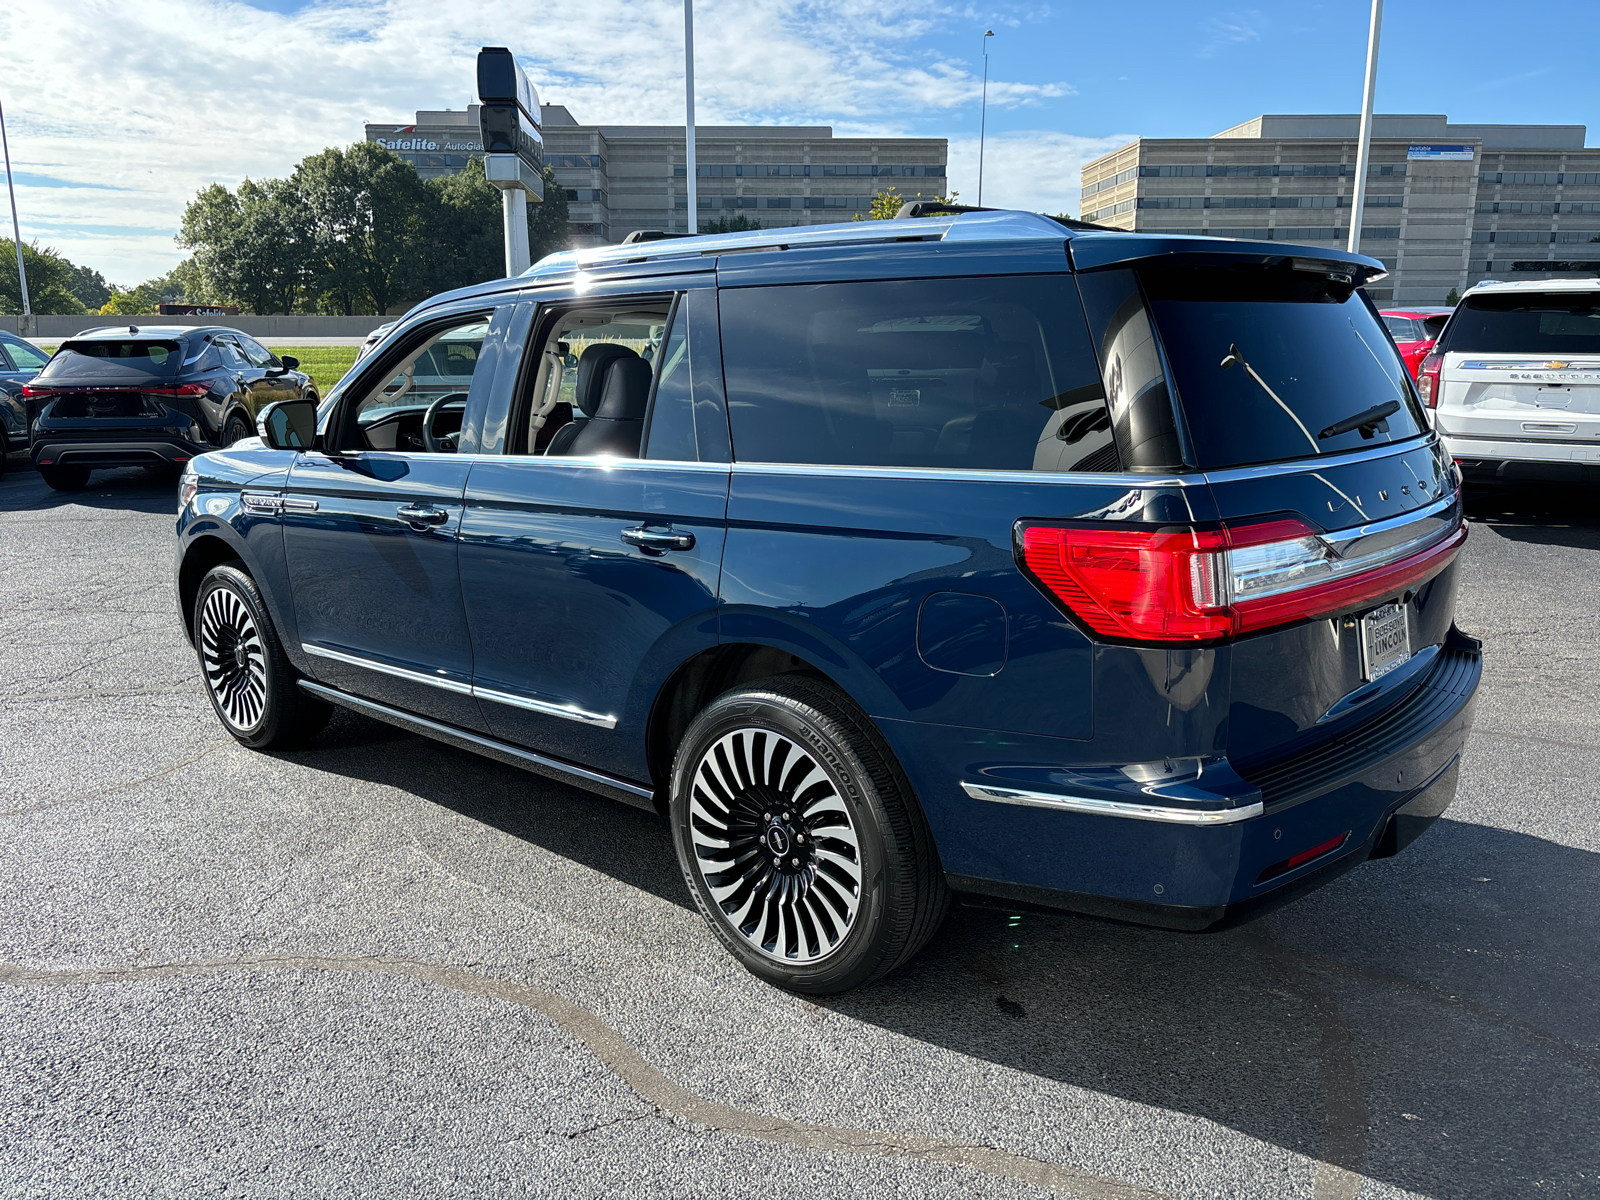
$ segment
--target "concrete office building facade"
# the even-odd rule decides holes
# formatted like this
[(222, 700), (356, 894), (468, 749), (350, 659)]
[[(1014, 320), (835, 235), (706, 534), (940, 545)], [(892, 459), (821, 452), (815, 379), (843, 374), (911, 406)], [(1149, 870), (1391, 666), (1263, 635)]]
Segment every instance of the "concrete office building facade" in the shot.
[[(1585, 126), (1451, 124), (1443, 115), (1376, 115), (1360, 248), (1386, 264), (1391, 275), (1369, 291), (1378, 303), (1437, 304), (1483, 278), (1506, 280), (1579, 277), (1600, 274), (1600, 148), (1585, 148)], [(1347, 242), (1360, 119), (1353, 115), (1262, 115), (1207, 139), (1139, 139), (1083, 167), (1081, 211), (1085, 219), (1141, 232), (1176, 232), (1343, 247)]]
[[(834, 138), (831, 127), (739, 126), (696, 126), (698, 224), (741, 215), (770, 228), (828, 223), (866, 214), (877, 192), (894, 189), (907, 199), (946, 194), (948, 147), (946, 139)], [(566, 192), (573, 246), (617, 243), (637, 229), (689, 232), (684, 127), (581, 125), (563, 105), (542, 105), (541, 122), (545, 160)], [(428, 177), (461, 170), (469, 157), (479, 157), (477, 106), (461, 111), (419, 111), (412, 126), (367, 124), (366, 137), (394, 151)]]

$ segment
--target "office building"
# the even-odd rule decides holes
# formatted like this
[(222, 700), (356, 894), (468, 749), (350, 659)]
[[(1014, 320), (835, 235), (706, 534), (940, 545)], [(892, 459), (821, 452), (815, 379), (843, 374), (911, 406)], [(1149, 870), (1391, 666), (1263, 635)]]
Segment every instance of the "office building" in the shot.
[[(834, 138), (831, 127), (743, 126), (696, 126), (698, 224), (739, 215), (769, 228), (828, 223), (865, 215), (876, 193), (892, 189), (908, 199), (946, 194), (948, 149), (946, 139)], [(542, 105), (541, 122), (546, 164), (555, 168), (557, 181), (566, 190), (574, 246), (619, 242), (635, 229), (689, 232), (684, 127), (581, 125), (563, 105)], [(412, 162), (425, 178), (462, 170), (469, 157), (482, 156), (476, 105), (462, 111), (419, 111), (412, 126), (367, 124), (366, 136)]]
[[(1452, 125), (1444, 115), (1376, 115), (1374, 124), (1360, 249), (1384, 262), (1391, 275), (1369, 291), (1379, 303), (1437, 304), (1483, 278), (1507, 280), (1579, 277), (1600, 274), (1600, 148), (1586, 148), (1583, 125)], [(1285, 241), (1341, 248), (1347, 243), (1360, 119), (1353, 115), (1263, 115), (1208, 138), (1137, 140), (1083, 167), (1081, 213), (1089, 220), (1131, 230)]]

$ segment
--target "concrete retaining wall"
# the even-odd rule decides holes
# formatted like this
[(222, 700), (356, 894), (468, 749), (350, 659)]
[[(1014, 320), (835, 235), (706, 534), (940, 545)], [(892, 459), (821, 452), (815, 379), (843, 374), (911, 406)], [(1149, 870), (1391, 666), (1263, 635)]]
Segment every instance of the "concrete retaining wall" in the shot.
[(237, 329), (253, 337), (284, 342), (299, 338), (363, 338), (379, 325), (396, 318), (388, 316), (246, 315), (207, 317), (144, 315), (102, 316), (98, 315), (72, 316), (33, 314), (27, 331), (22, 328), (23, 317), (16, 315), (0, 315), (0, 330), (39, 340), (66, 338), (90, 328), (131, 324), (192, 327), (206, 325), (219, 325)]

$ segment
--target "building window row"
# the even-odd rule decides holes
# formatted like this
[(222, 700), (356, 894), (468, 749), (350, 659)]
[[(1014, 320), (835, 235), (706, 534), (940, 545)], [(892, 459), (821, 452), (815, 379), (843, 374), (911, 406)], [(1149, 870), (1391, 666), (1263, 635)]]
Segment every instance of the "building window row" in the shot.
[(464, 169), (474, 156), (465, 154), (397, 152), (398, 157), (410, 163), (418, 170), (447, 170), (458, 171)]
[[(1139, 168), (1139, 176), (1149, 178), (1260, 177), (1334, 177), (1354, 176), (1355, 166), (1348, 164), (1239, 164), (1235, 165), (1175, 165), (1147, 166)], [(1405, 176), (1407, 164), (1403, 163), (1368, 164), (1368, 176)]]
[[(834, 164), (729, 164), (701, 163), (696, 166), (696, 178), (854, 177), (858, 176), (881, 177), (945, 177), (947, 168), (942, 164), (920, 165)], [(673, 167), (674, 177), (687, 178), (687, 166), (679, 164)]]
[(1104, 207), (1084, 214), (1083, 219), (1092, 222), (1099, 221), (1131, 211), (1135, 208), (1137, 202), (1133, 200), (1127, 200), (1114, 205)]
[[(698, 210), (721, 209), (867, 209), (873, 205), (874, 197), (765, 197), (743, 196), (697, 196)], [(675, 209), (687, 209), (687, 197), (679, 196), (674, 201)]]
[[(1165, 229), (1158, 231), (1164, 234), (1234, 238), (1253, 240), (1309, 241), (1343, 240), (1347, 237), (1348, 228), (1336, 226), (1321, 227), (1284, 227), (1202, 228)], [(1400, 227), (1376, 227), (1362, 226), (1361, 238), (1374, 240), (1399, 239)]]
[(1136, 177), (1139, 173), (1139, 167), (1131, 167), (1115, 175), (1099, 181), (1082, 189), (1081, 196), (1085, 198), (1128, 181)]
[(609, 226), (604, 223), (568, 222), (568, 234), (575, 236), (594, 236), (609, 239)]
[(1487, 172), (1480, 174), (1480, 182), (1490, 184), (1586, 184), (1591, 185), (1600, 184), (1600, 172)]
[(1486, 201), (1477, 203), (1476, 209), (1477, 213), (1519, 213), (1542, 214), (1577, 213), (1593, 213), (1600, 212), (1600, 202), (1556, 202)]
[(1469, 262), (1468, 270), (1469, 276), (1484, 277), (1497, 271), (1517, 273), (1571, 273), (1600, 275), (1600, 260), (1476, 260)]
[(559, 168), (596, 168), (605, 169), (605, 160), (599, 155), (569, 154), (547, 154), (543, 157), (545, 164)]
[(1472, 242), (1479, 244), (1537, 244), (1583, 242), (1600, 242), (1600, 231), (1567, 231), (1557, 232), (1515, 230), (1473, 231)]
[[(1352, 198), (1344, 196), (1318, 195), (1291, 197), (1250, 196), (1244, 197), (1146, 197), (1138, 199), (1138, 207), (1145, 209), (1200, 208), (1207, 209), (1264, 208), (1283, 209), (1306, 208), (1346, 208), (1351, 206)], [(1405, 199), (1400, 195), (1369, 195), (1365, 201), (1367, 207), (1402, 207)]]
[(569, 202), (598, 202), (603, 204), (607, 203), (607, 194), (604, 189), (592, 188), (565, 188), (566, 197)]

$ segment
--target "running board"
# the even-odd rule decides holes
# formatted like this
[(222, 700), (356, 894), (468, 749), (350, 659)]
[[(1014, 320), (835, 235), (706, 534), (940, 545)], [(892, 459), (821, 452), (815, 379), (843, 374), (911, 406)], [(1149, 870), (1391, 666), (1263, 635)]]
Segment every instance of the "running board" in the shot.
[(604, 795), (653, 813), (658, 811), (652, 791), (633, 783), (596, 771), (570, 764), (481, 735), (431, 720), (309, 680), (301, 679), (298, 684), (302, 690), (319, 698), (396, 726), (546, 777)]

